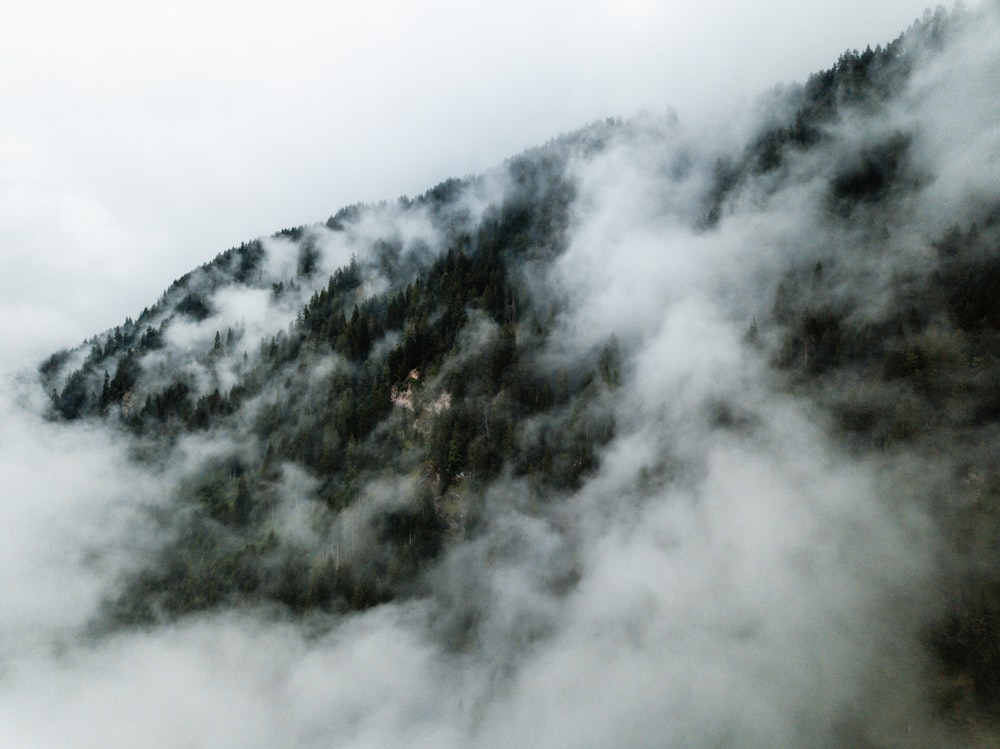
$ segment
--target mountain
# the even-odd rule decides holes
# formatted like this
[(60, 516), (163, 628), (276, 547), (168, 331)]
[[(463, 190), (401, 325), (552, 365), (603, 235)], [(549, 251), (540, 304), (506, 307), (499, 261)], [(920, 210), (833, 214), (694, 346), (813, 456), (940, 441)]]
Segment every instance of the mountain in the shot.
[[(886, 47), (845, 52), (831, 68), (763, 97), (755, 119), (719, 135), (689, 131), (673, 114), (601, 121), (514, 157), (483, 175), (445, 181), (417, 198), (343, 208), (323, 223), (289, 229), (236, 246), (179, 279), (136, 318), (42, 362), (38, 370), (55, 422), (86, 422), (126, 443), (136, 467), (159, 480), (169, 498), (148, 517), (160, 540), (106, 599), (87, 629), (98, 640), (232, 611), (332, 631), (385, 611), (421, 613), (412, 628), (478, 688), (469, 720), (475, 745), (496, 745), (498, 725), (516, 715), (511, 744), (556, 746), (566, 735), (543, 729), (531, 701), (544, 697), (578, 721), (594, 708), (608, 719), (587, 745), (646, 745), (653, 729), (670, 746), (962, 746), (1000, 715), (1000, 475), (996, 448), (1000, 415), (1000, 166), (997, 162), (997, 11), (929, 12)], [(613, 699), (597, 709), (581, 687), (584, 673)], [(627, 696), (633, 680), (654, 697)]]

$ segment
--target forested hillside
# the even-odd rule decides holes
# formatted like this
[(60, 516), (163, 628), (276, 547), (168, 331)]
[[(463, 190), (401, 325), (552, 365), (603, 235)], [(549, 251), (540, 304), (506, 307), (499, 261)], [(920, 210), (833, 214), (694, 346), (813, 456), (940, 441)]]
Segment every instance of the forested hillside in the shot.
[[(531, 695), (547, 677), (524, 665), (530, 653), (572, 680), (571, 658), (622, 640), (637, 659), (608, 655), (612, 688), (630, 672), (677, 686), (662, 703), (677, 746), (941, 746), (983, 735), (1000, 715), (1000, 204), (996, 11), (937, 10), (886, 45), (845, 52), (831, 68), (763, 97), (756, 121), (710, 141), (670, 114), (598, 122), (512, 158), (486, 174), (443, 182), (419, 197), (342, 209), (325, 221), (243, 243), (174, 282), (156, 303), (114, 329), (48, 359), (38, 368), (53, 420), (87, 421), (114, 429), (138, 465), (166, 482), (171, 501), (152, 518), (161, 536), (155, 552), (123, 580), (90, 626), (98, 638), (232, 608), (329, 627), (381, 605), (423, 607), (425, 634), (443, 654), (491, 664), (473, 734), (499, 721), (494, 692)], [(749, 721), (738, 707), (676, 724), (704, 688), (718, 700), (731, 687), (745, 697), (759, 678), (767, 686), (754, 704), (777, 721)], [(717, 671), (720, 686), (689, 683)]]

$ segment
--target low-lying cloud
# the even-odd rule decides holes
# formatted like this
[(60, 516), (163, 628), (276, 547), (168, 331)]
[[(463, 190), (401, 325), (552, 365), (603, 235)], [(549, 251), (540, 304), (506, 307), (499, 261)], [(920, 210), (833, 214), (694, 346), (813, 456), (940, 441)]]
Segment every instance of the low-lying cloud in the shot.
[[(709, 230), (701, 220), (717, 161), (682, 122), (655, 131), (622, 128), (597, 156), (581, 158), (570, 169), (575, 194), (565, 252), (519, 303), (555, 311), (557, 331), (540, 359), (561, 364), (585, 361), (614, 335), (622, 352), (621, 383), (594, 397), (593, 413), (613, 415), (616, 431), (581, 488), (543, 494), (528, 481), (505, 474), (482, 491), (479, 531), (452, 543), (410, 597), (359, 613), (302, 615), (245, 604), (135, 628), (95, 632), (90, 626), (128, 572), (148, 562), (171, 529), (171, 494), (196, 465), (238, 451), (240, 436), (217, 430), (182, 439), (157, 473), (129, 462), (129, 440), (98, 425), (42, 421), (45, 397), (22, 378), (0, 388), (0, 480), (7, 493), (0, 519), (10, 538), (0, 555), (5, 604), (0, 620), (0, 737), (11, 746), (468, 747), (756, 747), (961, 746), (964, 738), (928, 711), (926, 625), (940, 612), (945, 544), (933, 510), (935, 482), (953, 468), (947, 456), (885, 451), (862, 456), (829, 437), (829, 416), (802, 388), (784, 387), (771, 364), (779, 333), (763, 328), (755, 345), (746, 336), (754, 318), (767, 316), (787, 262), (812, 270), (818, 259), (847, 258), (823, 303), (844, 305), (866, 296), (876, 308), (900, 270), (911, 269), (968, 201), (995, 199), (995, 137), (989, 79), (1000, 44), (994, 14), (987, 14), (946, 59), (916, 71), (911, 88), (876, 116), (839, 119), (816, 149), (789, 154), (779, 174), (759, 174), (724, 202), (720, 224)], [(840, 144), (857, 145), (899, 130), (913, 133), (914, 172), (934, 177), (898, 202), (887, 234), (872, 230), (861, 207), (854, 223), (831, 218), (829, 180), (840, 165)], [(244, 337), (220, 357), (240, 358), (293, 321), (296, 309), (276, 301), (267, 284), (298, 275), (297, 248), (278, 237), (264, 242), (266, 278), (257, 286), (211, 292), (212, 315), (202, 321), (175, 321), (167, 334), (174, 351), (195, 350), (231, 326)], [(286, 464), (275, 481), (274, 527), (307, 555), (339, 557), (345, 536), (365, 530), (364, 512), (411, 503), (424, 479), (411, 473), (362, 485), (360, 508), (320, 523), (312, 515), (317, 478)], [(402, 253), (439, 253), (446, 245), (429, 216), (391, 204), (376, 209), (379, 231), (361, 222), (341, 234), (314, 227), (321, 271), (296, 292), (306, 299), (336, 268), (383, 236), (386, 221)], [(456, 356), (469, 357), (496, 337), (496, 325), (471, 314)], [(319, 383), (345, 363), (331, 353), (306, 378)], [(357, 255), (374, 288), (387, 282), (365, 255)], [(474, 199), (466, 207), (473, 221), (490, 201)], [(266, 387), (245, 412), (251, 416), (270, 398)], [(954, 125), (956, 110), (969, 114), (961, 128)]]

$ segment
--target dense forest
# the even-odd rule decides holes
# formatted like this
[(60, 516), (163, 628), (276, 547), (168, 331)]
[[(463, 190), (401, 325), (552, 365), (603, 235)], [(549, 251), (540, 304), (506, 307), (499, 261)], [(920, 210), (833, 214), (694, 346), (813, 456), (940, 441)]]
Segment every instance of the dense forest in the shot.
[[(767, 95), (760, 118), (738, 143), (703, 144), (670, 115), (603, 120), (509, 159), (486, 174), (443, 182), (416, 198), (342, 208), (327, 220), (240, 244), (174, 282), (156, 303), (114, 329), (49, 358), (38, 368), (53, 420), (96, 422), (115, 430), (138, 466), (170, 480), (171, 511), (156, 518), (163, 540), (148, 563), (131, 573), (90, 626), (97, 637), (226, 608), (262, 610), (282, 619), (335, 621), (391, 602), (431, 602), (436, 640), (450, 653), (489, 648), (488, 608), (474, 579), (457, 586), (446, 570), (469, 564), (486, 578), (531, 540), (507, 536), (506, 513), (544, 519), (560, 543), (538, 584), (552, 600), (570, 601), (588, 581), (592, 524), (626, 527), (655, 503), (700, 494), (718, 451), (740, 444), (795, 463), (795, 442), (782, 442), (792, 409), (814, 428), (824, 457), (802, 474), (822, 484), (828, 464), (856, 466), (876, 483), (880, 512), (934, 528), (912, 582), (885, 578), (879, 605), (906, 620), (879, 623), (866, 646), (882, 648), (893, 631), (923, 654), (917, 702), (959, 736), (1000, 719), (1000, 193), (991, 133), (995, 90), (978, 91), (979, 110), (955, 114), (949, 95), (978, 30), (996, 23), (991, 11), (934, 11), (887, 45), (845, 52), (832, 67)], [(801, 746), (903, 746), (855, 703), (829, 730), (791, 734)], [(817, 510), (818, 536), (837, 537), (836, 552), (805, 558), (819, 576), (860, 563), (871, 550), (842, 529), (868, 517), (864, 508), (842, 522), (836, 510)], [(519, 646), (545, 641), (552, 630), (543, 624), (518, 629)], [(669, 336), (674, 344), (660, 360), (648, 353)], [(699, 321), (709, 298), (712, 328)]]

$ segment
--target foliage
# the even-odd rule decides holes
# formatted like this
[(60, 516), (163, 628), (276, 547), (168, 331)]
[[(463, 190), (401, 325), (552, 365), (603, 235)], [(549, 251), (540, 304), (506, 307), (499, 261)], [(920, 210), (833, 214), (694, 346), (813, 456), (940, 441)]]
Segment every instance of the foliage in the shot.
[[(464, 202), (480, 181), (452, 179), (392, 206), (348, 205), (319, 226), (284, 229), (274, 235), (294, 248), (294, 278), (266, 278), (264, 242), (243, 243), (176, 281), (156, 304), (76, 351), (58, 351), (38, 367), (56, 419), (104, 419), (132, 437), (147, 460), (169, 465), (177, 453), (210, 436), (232, 448), (200, 458), (176, 482), (179, 521), (154, 564), (134, 575), (121, 597), (107, 603), (107, 621), (118, 625), (172, 618), (221, 605), (266, 603), (291, 612), (359, 610), (420, 591), (422, 575), (453, 541), (475, 533), (498, 477), (520, 482), (539, 498), (567, 496), (600, 468), (601, 452), (617, 433), (612, 396), (627, 378), (627, 347), (615, 336), (555, 364), (545, 357), (558, 345), (558, 300), (540, 298), (530, 275), (547, 272), (566, 249), (575, 189), (571, 165), (579, 155), (597, 153), (628, 129), (625, 123), (607, 120), (510, 159), (503, 167), (503, 194), (474, 211)], [(806, 397), (830, 420), (832, 436), (844, 449), (871, 460), (909, 450), (936, 456), (948, 451), (976, 482), (956, 476), (953, 491), (966, 499), (945, 521), (949, 527), (995, 527), (1000, 488), (982, 430), (1000, 428), (1000, 214), (999, 204), (978, 208), (975, 220), (951, 226), (927, 249), (927, 266), (895, 277), (879, 303), (850, 293), (878, 261), (878, 243), (853, 244), (820, 259), (788, 253), (771, 295), (745, 332), (744, 343), (767, 358), (781, 391)], [(792, 158), (826, 145), (840, 119), (886, 108), (907, 84), (921, 40), (933, 46), (949, 33), (947, 18), (935, 12), (888, 46), (845, 52), (832, 67), (782, 95), (786, 113), (765, 124), (741, 151), (719, 155), (702, 199), (699, 231), (710, 232), (725, 221), (727, 207), (750, 183), (762, 191), (777, 189)], [(977, 543), (962, 535), (976, 574), (960, 575), (964, 595), (926, 635), (941, 671), (965, 685), (940, 696), (947, 710), (969, 697), (983, 710), (999, 713), (1000, 575), (997, 538)], [(914, 134), (896, 131), (859, 140), (820, 181), (822, 221), (842, 232), (878, 223), (920, 186)], [(212, 323), (216, 290), (237, 287), (262, 291), (276, 310), (295, 306), (292, 325), (249, 346), (243, 330), (223, 327), (183, 366), (169, 366), (172, 327)], [(444, 240), (432, 250), (391, 229), (365, 241), (365, 253), (325, 276), (320, 237), (353, 238), (364, 221), (386, 214), (429, 223)], [(713, 425), (733, 430), (746, 422), (739, 404), (718, 403), (711, 414)], [(309, 543), (288, 530), (287, 507), (307, 507)]]

